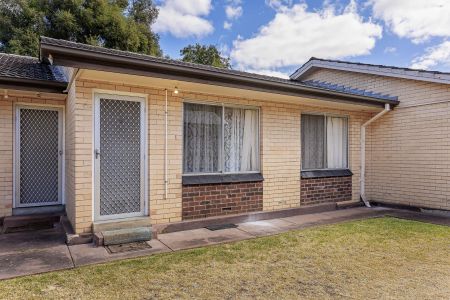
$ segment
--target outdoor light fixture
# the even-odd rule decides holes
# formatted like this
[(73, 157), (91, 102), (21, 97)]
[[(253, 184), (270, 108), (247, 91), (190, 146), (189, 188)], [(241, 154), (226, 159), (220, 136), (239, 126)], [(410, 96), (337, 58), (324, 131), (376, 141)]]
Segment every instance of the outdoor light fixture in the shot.
[(4, 99), (8, 99), (8, 97), (9, 99), (8, 92), (5, 88), (4, 93)]
[(173, 93), (176, 95), (180, 92), (179, 91), (177, 87), (175, 86)]

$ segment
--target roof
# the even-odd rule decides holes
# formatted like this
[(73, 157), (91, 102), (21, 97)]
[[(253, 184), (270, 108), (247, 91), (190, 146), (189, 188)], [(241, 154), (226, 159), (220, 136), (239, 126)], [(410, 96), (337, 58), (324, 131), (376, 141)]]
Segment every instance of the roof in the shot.
[(235, 70), (216, 67), (208, 65), (186, 62), (182, 61), (138, 53), (96, 46), (64, 40), (45, 37), (41, 37), (41, 45), (51, 45), (80, 50), (97, 53), (107, 54), (120, 57), (132, 58), (135, 59), (152, 62), (162, 63), (170, 65), (179, 66), (201, 70), (206, 70), (219, 73), (230, 74), (255, 78), (280, 82), (291, 82), (291, 80), (282, 78), (246, 72)]
[(334, 97), (334, 101), (346, 101), (383, 105), (387, 103), (394, 105), (398, 104), (397, 100), (392, 97), (388, 98), (375, 93), (364, 95), (350, 90), (336, 89), (332, 86), (319, 86), (294, 80), (275, 77), (239, 71), (186, 62), (119, 50), (106, 48), (46, 37), (41, 37), (40, 49), (42, 61), (48, 60), (57, 65), (61, 65), (89, 69), (99, 69), (109, 71), (130, 73), (138, 75), (151, 76), (180, 80), (213, 84), (259, 90), (276, 93), (294, 94), (298, 96), (301, 91), (303, 96), (317, 96), (329, 101), (330, 95)]
[(66, 82), (66, 79), (63, 73), (57, 67), (41, 63), (38, 58), (27, 56), (23, 56), (11, 54), (0, 53), (0, 77), (20, 78), (25, 79), (36, 80), (49, 81), (62, 82)]
[(323, 59), (312, 57), (289, 77), (294, 80), (301, 80), (309, 74), (319, 68), (331, 69), (354, 72), (384, 76), (402, 78), (416, 80), (450, 84), (450, 73), (437, 71), (423, 70), (391, 66), (370, 64), (344, 61)]
[(388, 100), (397, 100), (398, 98), (397, 96), (393, 96), (386, 94), (376, 93), (372, 91), (364, 90), (336, 84), (323, 81), (313, 80), (306, 80), (308, 81), (303, 81), (303, 83), (311, 86), (323, 88), (332, 90), (337, 91), (343, 91), (341, 92), (356, 94), (363, 95), (371, 97), (376, 97)]
[(55, 88), (61, 91), (65, 88), (67, 81), (62, 71), (57, 67), (41, 63), (38, 58), (10, 54), (0, 53), (0, 86), (5, 87), (8, 85), (16, 86), (21, 84), (33, 86), (35, 88), (34, 84), (44, 87)]

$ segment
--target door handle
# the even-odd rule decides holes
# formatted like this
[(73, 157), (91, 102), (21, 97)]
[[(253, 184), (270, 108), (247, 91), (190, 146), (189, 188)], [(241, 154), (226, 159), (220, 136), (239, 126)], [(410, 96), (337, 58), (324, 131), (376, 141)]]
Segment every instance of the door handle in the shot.
[(100, 150), (99, 149), (95, 149), (95, 157), (97, 160), (100, 155)]

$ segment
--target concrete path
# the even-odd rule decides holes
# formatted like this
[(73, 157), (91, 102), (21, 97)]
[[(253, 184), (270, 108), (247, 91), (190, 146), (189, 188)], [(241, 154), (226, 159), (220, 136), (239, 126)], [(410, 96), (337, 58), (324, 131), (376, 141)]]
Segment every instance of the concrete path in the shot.
[(13, 233), (0, 235), (0, 279), (5, 279), (19, 276), (39, 273), (71, 268), (74, 266), (69, 250), (65, 243), (65, 236), (61, 228), (52, 229), (28, 232)]
[(401, 210), (381, 208), (365, 208), (361, 207), (336, 211), (251, 222), (240, 223), (234, 228), (212, 231), (205, 228), (162, 234), (158, 235), (158, 240), (149, 241), (150, 248), (143, 250), (111, 254), (103, 247), (95, 247), (91, 244), (67, 246), (64, 241), (64, 234), (60, 228), (33, 232), (15, 233), (0, 235), (0, 279), (4, 279), (64, 269), (68, 269), (81, 266), (156, 254), (237, 241), (276, 234), (291, 230), (346, 221), (383, 216), (391, 216), (450, 226), (450, 218)]

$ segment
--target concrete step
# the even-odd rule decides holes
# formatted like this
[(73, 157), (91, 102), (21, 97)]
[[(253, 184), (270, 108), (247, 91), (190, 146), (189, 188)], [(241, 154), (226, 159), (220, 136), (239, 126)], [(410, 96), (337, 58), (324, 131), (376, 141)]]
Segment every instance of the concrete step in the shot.
[(12, 232), (32, 230), (41, 229), (48, 227), (52, 227), (54, 223), (60, 223), (61, 213), (51, 213), (49, 214), (37, 214), (17, 216), (9, 216), (4, 218), (3, 223), (3, 228), (2, 233), (8, 233)]
[(70, 246), (75, 245), (91, 243), (93, 240), (93, 234), (91, 233), (81, 233), (77, 234), (75, 233), (71, 224), (67, 216), (65, 215), (63, 216), (62, 216), (60, 221), (62, 229), (63, 229), (65, 234), (66, 240), (66, 244)]
[(134, 242), (147, 241), (151, 240), (152, 236), (152, 232), (151, 227), (138, 227), (134, 228), (130, 228), (111, 230), (99, 232), (94, 233), (94, 242), (96, 246), (123, 244)]
[(17, 208), (13, 208), (13, 212), (12, 215), (15, 216), (23, 216), (34, 215), (53, 214), (57, 213), (64, 214), (65, 212), (65, 205), (52, 205), (48, 206), (27, 207)]
[(151, 219), (147, 215), (143, 217), (138, 217), (122, 219), (111, 220), (103, 221), (95, 221), (93, 225), (93, 233), (115, 230), (124, 229), (130, 229), (142, 227), (151, 227)]

